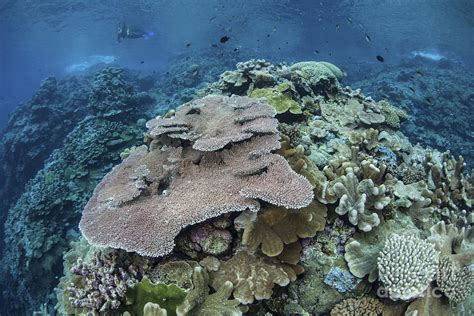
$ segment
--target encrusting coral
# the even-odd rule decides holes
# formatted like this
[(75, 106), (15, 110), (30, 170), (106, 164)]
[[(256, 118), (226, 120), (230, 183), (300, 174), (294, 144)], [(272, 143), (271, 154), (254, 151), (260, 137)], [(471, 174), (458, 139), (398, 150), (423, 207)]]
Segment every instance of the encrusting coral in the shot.
[[(276, 133), (276, 121), (270, 118), (270, 123), (259, 115), (273, 114), (269, 106), (247, 98), (234, 97), (229, 100), (224, 97), (210, 96), (178, 109), (176, 117), (150, 123), (152, 138), (161, 135), (186, 139), (192, 142), (191, 146), (208, 150), (221, 148), (230, 142), (248, 140), (218, 152), (199, 152), (187, 147), (164, 146), (156, 148), (158, 140), (151, 141), (150, 153), (145, 146), (138, 148), (101, 181), (84, 210), (80, 225), (81, 232), (94, 245), (120, 248), (149, 256), (164, 256), (173, 250), (175, 237), (184, 227), (201, 222), (225, 213), (241, 211), (249, 209), (257, 212), (260, 207), (257, 198), (275, 205), (291, 208), (300, 208), (308, 205), (313, 197), (311, 184), (304, 178), (293, 171), (283, 157), (270, 152), (280, 147)], [(216, 113), (210, 121), (202, 122), (200, 113), (208, 113), (206, 107), (209, 103), (213, 110), (218, 105), (225, 109), (222, 118)], [(241, 114), (236, 121), (252, 126), (252, 132), (229, 128), (235, 121), (226, 111), (236, 111)], [(244, 110), (258, 105), (261, 111), (251, 115)], [(172, 127), (180, 124), (180, 135), (168, 133), (177, 133)], [(187, 123), (179, 117), (186, 116)], [(192, 106), (200, 104), (200, 109)], [(158, 133), (157, 128), (165, 130)], [(204, 118), (211, 119), (205, 114)]]
[(433, 245), (412, 235), (408, 236), (401, 236), (393, 234), (386, 242), (384, 247), (380, 253), (378, 259), (379, 278), (384, 285), (389, 297), (393, 300), (399, 299), (408, 300), (421, 295), (428, 287), (430, 283), (434, 278), (438, 266), (439, 254), (435, 249)]

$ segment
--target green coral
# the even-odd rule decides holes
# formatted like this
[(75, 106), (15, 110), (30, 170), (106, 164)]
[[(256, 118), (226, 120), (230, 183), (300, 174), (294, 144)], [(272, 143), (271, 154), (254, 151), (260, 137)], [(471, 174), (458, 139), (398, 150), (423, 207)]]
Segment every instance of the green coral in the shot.
[(158, 304), (168, 312), (168, 315), (175, 315), (176, 307), (184, 301), (186, 294), (184, 290), (173, 284), (169, 285), (163, 284), (153, 284), (148, 278), (144, 277), (141, 282), (137, 283), (127, 291), (127, 304), (130, 305), (125, 308), (132, 314), (140, 316), (144, 315), (144, 307), (149, 302)]
[[(266, 98), (267, 103), (274, 107), (278, 114), (284, 113), (288, 111), (293, 114), (301, 114), (302, 112), (300, 105), (289, 96), (282, 92), (286, 90), (283, 84), (273, 89), (269, 88), (257, 89), (253, 90), (249, 97), (256, 98)], [(280, 89), (284, 89), (283, 91)]]

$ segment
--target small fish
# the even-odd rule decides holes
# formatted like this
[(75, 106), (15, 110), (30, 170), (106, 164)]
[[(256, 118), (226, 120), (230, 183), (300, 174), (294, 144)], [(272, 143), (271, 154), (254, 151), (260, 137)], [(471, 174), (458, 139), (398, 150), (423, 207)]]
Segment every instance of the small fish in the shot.
[(329, 56), (332, 56), (332, 53), (330, 51)]
[(191, 45), (191, 43), (187, 43), (186, 46), (186, 47), (190, 47)]
[(349, 16), (347, 19), (347, 20), (349, 24), (352, 24), (352, 20)]
[(416, 73), (420, 75), (424, 75), (423, 74), (420, 70), (417, 70)]
[(211, 22), (215, 20), (216, 18), (216, 16), (214, 16), (210, 18), (209, 21)]
[(144, 64), (144, 61), (143, 60), (139, 63)]
[(318, 50), (314, 50), (313, 53), (318, 54), (321, 52)]
[(414, 94), (416, 92), (414, 88), (412, 87), (408, 87)]
[(368, 43), (372, 42), (371, 41), (371, 38), (366, 32), (365, 34), (365, 38)]
[(270, 34), (267, 34), (268, 39), (270, 36)]
[(190, 57), (188, 55), (185, 59), (186, 61), (190, 59)]
[(336, 24), (336, 30), (337, 32), (340, 28), (340, 25), (338, 24)]
[(378, 61), (383, 62), (384, 62), (384, 57), (380, 55), (377, 55), (376, 58)]
[(192, 72), (192, 76), (195, 77), (199, 74), (199, 70), (195, 70)]
[(234, 51), (235, 52), (239, 52), (240, 50), (238, 47), (234, 48), (233, 52)]
[(215, 44), (210, 45), (215, 48), (217, 48), (219, 46)]
[(432, 104), (432, 99), (430, 97), (426, 97), (425, 100), (430, 104)]

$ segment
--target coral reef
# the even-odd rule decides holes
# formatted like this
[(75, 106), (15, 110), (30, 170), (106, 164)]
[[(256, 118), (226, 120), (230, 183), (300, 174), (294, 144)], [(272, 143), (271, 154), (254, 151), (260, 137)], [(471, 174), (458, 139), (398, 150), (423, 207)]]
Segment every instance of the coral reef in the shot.
[[(17, 313), (32, 306), (39, 306), (39, 302), (44, 302), (57, 281), (55, 277), (61, 273), (61, 254), (69, 247), (68, 243), (78, 237), (77, 226), (81, 212), (96, 184), (120, 159), (120, 152), (130, 146), (137, 144), (142, 137), (142, 127), (135, 125), (139, 113), (133, 113), (119, 119), (90, 116), (84, 119), (55, 145), (64, 144), (53, 151), (41, 170), (26, 185), (24, 192), (9, 210), (5, 225), (5, 246), (2, 259), (2, 280), (12, 284), (12, 291), (4, 292), (6, 299), (13, 302), (10, 307), (13, 311), (17, 307)], [(123, 101), (123, 106), (135, 102), (133, 91)], [(143, 107), (150, 106), (150, 103), (143, 102)], [(35, 273), (31, 274), (31, 267), (35, 267)], [(22, 300), (9, 298), (22, 296)]]
[[(464, 159), (412, 144), (398, 129), (409, 119), (404, 111), (385, 101), (375, 101), (361, 92), (341, 85), (345, 73), (325, 61), (274, 65), (263, 60), (249, 60), (222, 74), (216, 82), (206, 85), (199, 82), (208, 75), (195, 59), (175, 69), (183, 75), (175, 80), (163, 77), (169, 87), (160, 92), (156, 83), (153, 94), (166, 107), (188, 102), (149, 121), (132, 115), (155, 116), (158, 108), (138, 109), (136, 102), (146, 102), (147, 96), (132, 92), (120, 72), (111, 68), (97, 76), (89, 103), (94, 116), (79, 123), (78, 133), (94, 134), (101, 125), (93, 144), (78, 134), (64, 140), (70, 151), (63, 163), (61, 159), (65, 152), (50, 161), (38, 183), (34, 200), (42, 201), (38, 212), (20, 211), (10, 221), (8, 257), (4, 260), (11, 279), (16, 282), (27, 274), (22, 262), (53, 270), (45, 279), (50, 278), (59, 267), (43, 254), (54, 256), (66, 249), (68, 242), (77, 238), (75, 227), (87, 198), (80, 223), (83, 236), (64, 257), (64, 275), (58, 287), (58, 310), (74, 313), (199, 315), (288, 314), (380, 315), (382, 311), (390, 315), (431, 312), (446, 315), (469, 309), (472, 255), (472, 206), (474, 199), (474, 176), (466, 173)], [(52, 283), (43, 283), (41, 291), (36, 290), (30, 280), (22, 279), (20, 295), (28, 291), (30, 305), (39, 307), (38, 300)], [(141, 76), (136, 79), (141, 88), (153, 86), (151, 78)], [(435, 290), (437, 285), (443, 295), (437, 297), (421, 296)], [(46, 230), (42, 215), (52, 218), (50, 231)], [(144, 145), (140, 146), (137, 139), (146, 126)], [(20, 252), (14, 253), (15, 240), (22, 240)], [(65, 194), (74, 201), (62, 205)], [(30, 230), (43, 240), (31, 240)], [(36, 198), (45, 193), (52, 199)], [(102, 177), (90, 199), (92, 189)], [(180, 293), (177, 301), (171, 293)], [(25, 198), (23, 205), (34, 202)], [(172, 96), (174, 87), (181, 90)], [(59, 226), (60, 219), (69, 224)], [(14, 228), (14, 219), (21, 223)]]
[(450, 149), (456, 155), (463, 155), (472, 169), (474, 154), (472, 147), (474, 132), (472, 125), (467, 118), (472, 117), (474, 113), (470, 105), (473, 101), (472, 89), (474, 78), (470, 73), (465, 71), (463, 66), (452, 63), (447, 67), (440, 65), (418, 63), (414, 61), (391, 67), (385, 67), (383, 71), (371, 74), (370, 78), (350, 84), (355, 88), (360, 88), (367, 94), (378, 100), (385, 99), (396, 105), (410, 114), (410, 118), (400, 126), (402, 130), (414, 144), (418, 142), (442, 150)]

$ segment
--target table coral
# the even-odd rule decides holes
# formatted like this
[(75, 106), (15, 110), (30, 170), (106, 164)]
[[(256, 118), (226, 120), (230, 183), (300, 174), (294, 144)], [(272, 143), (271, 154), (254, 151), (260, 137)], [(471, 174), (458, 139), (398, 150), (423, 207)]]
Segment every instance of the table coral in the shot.
[[(139, 148), (103, 179), (96, 189), (93, 196), (85, 208), (80, 224), (81, 231), (92, 244), (123, 249), (150, 256), (162, 256), (171, 252), (174, 246), (174, 239), (184, 227), (230, 212), (242, 211), (246, 209), (257, 211), (260, 207), (257, 199), (279, 206), (290, 208), (301, 208), (307, 206), (313, 199), (312, 186), (305, 178), (293, 172), (283, 157), (270, 153), (280, 146), (277, 134), (270, 134), (254, 137), (250, 134), (251, 139), (218, 152), (198, 152), (185, 147), (164, 146), (155, 148), (150, 145), (151, 151), (147, 153), (144, 147)], [(209, 140), (209, 134), (196, 132), (200, 126), (208, 126), (216, 132), (222, 129), (230, 131), (226, 122), (242, 119), (246, 122), (260, 119), (258, 112), (247, 119), (245, 110), (257, 104), (261, 109), (260, 113), (269, 113), (264, 107), (270, 107), (245, 98), (233, 97), (229, 104), (221, 97), (208, 97), (201, 104), (199, 100), (194, 103), (202, 105), (200, 111), (196, 112), (192, 106), (181, 108), (186, 113), (191, 112), (199, 118), (190, 118), (182, 137), (191, 141), (191, 147), (201, 140)], [(217, 115), (210, 116), (211, 121), (201, 122), (198, 113), (207, 113), (206, 105), (210, 104), (211, 109), (215, 109), (216, 103), (224, 108), (229, 106), (231, 114), (236, 108), (244, 110), (235, 118), (229, 115), (228, 110), (224, 110), (223, 118)], [(172, 118), (151, 123), (149, 127), (153, 130), (159, 127), (166, 127), (176, 123)], [(212, 148), (217, 148), (237, 140), (230, 135), (222, 137), (219, 131), (217, 138), (220, 145)], [(276, 133), (276, 129), (265, 129), (265, 133)], [(179, 118), (178, 112), (176, 121), (186, 121)], [(213, 125), (213, 120), (219, 121), (218, 125)], [(166, 132), (162, 137), (169, 137)], [(235, 133), (241, 133), (238, 128)], [(117, 217), (119, 211), (122, 215)]]

